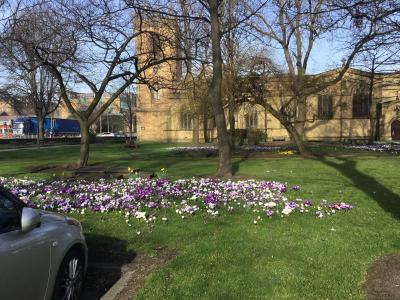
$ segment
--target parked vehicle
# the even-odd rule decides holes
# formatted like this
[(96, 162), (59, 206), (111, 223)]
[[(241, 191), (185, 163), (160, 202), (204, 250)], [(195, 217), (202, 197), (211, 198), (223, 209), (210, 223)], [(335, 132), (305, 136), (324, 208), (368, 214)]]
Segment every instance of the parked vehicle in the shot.
[(115, 137), (122, 137), (122, 138), (126, 137), (125, 133), (121, 131), (115, 133)]
[(76, 220), (59, 214), (29, 208), (19, 199), (4, 188), (0, 187), (0, 299), (16, 299), (20, 300), (41, 299), (67, 299), (71, 300), (78, 299), (81, 292), (87, 265), (87, 248), (80, 223)]
[(13, 117), (9, 116), (0, 116), (0, 139), (5, 138), (12, 138)]
[[(70, 135), (76, 135), (80, 133), (80, 126), (77, 120), (70, 119), (48, 118), (50, 117), (44, 119), (44, 130), (47, 135), (52, 136), (63, 135), (61, 136)], [(33, 135), (38, 133), (38, 122), (36, 117), (19, 117), (14, 120), (13, 127), (13, 136), (18, 137), (29, 135)]]
[(97, 136), (100, 137), (114, 137), (115, 135), (114, 133), (110, 132), (101, 132), (103, 133), (98, 133)]
[(0, 125), (0, 138), (11, 138), (12, 136), (12, 122), (10, 119), (8, 122), (4, 121)]

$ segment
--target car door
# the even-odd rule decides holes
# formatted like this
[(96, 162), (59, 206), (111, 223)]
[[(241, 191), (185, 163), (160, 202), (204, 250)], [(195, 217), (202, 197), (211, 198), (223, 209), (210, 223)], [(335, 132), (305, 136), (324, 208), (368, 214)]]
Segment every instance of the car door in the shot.
[(15, 299), (19, 300), (30, 299), (44, 299), (48, 283), (50, 260), (50, 242), (46, 237), (45, 232), (39, 227), (25, 233), (21, 233), (21, 217), (22, 207), (9, 195), (0, 191), (0, 299)]

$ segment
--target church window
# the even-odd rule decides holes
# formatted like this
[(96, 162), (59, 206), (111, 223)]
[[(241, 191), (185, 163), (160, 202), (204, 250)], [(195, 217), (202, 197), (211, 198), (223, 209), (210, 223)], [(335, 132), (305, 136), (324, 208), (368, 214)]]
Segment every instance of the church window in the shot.
[(245, 127), (248, 128), (257, 128), (258, 126), (258, 114), (256, 110), (253, 110), (245, 114)]
[(329, 95), (319, 95), (318, 98), (318, 119), (327, 120), (332, 119), (333, 117), (333, 96)]
[(161, 59), (162, 57), (162, 45), (161, 41), (160, 34), (156, 33), (153, 33), (152, 32), (150, 41), (151, 45), (150, 44), (151, 49), (150, 50), (153, 55), (154, 59)]
[(370, 114), (369, 99), (368, 94), (366, 93), (359, 93), (359, 92), (353, 95), (353, 118), (368, 118)]
[(180, 125), (181, 129), (192, 129), (192, 116), (190, 112), (184, 111), (182, 113), (181, 111)]

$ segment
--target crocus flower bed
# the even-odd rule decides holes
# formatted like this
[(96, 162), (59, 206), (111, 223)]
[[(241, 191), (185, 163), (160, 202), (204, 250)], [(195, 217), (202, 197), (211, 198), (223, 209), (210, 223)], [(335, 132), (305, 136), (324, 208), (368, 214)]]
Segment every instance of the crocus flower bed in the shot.
[(353, 150), (359, 150), (377, 152), (386, 152), (394, 154), (398, 154), (400, 151), (400, 145), (380, 144), (374, 144), (370, 145), (352, 145), (343, 147), (346, 149)]
[(214, 217), (238, 210), (254, 214), (254, 224), (259, 224), (263, 219), (277, 217), (285, 217), (295, 214), (311, 214), (319, 218), (332, 215), (336, 213), (352, 209), (351, 205), (343, 202), (333, 203), (323, 200), (317, 202), (312, 200), (299, 198), (289, 199), (289, 192), (296, 194), (302, 189), (298, 185), (291, 187), (279, 182), (250, 180), (236, 181), (225, 181), (217, 179), (203, 178), (182, 179), (173, 181), (166, 179), (150, 179), (142, 178), (115, 180), (107, 180), (103, 179), (95, 181), (78, 180), (72, 181), (35, 181), (0, 177), (0, 183), (24, 201), (31, 207), (61, 212), (77, 212), (83, 214), (87, 211), (103, 213), (117, 211), (124, 213), (128, 224), (131, 218), (143, 219), (147, 223), (155, 223), (158, 219), (162, 222), (167, 220), (165, 212), (169, 211), (185, 218), (197, 214), (202, 214)]
[[(236, 148), (238, 150), (256, 152), (278, 151), (283, 150), (288, 150), (292, 149), (292, 147), (286, 146), (273, 146), (251, 145), (244, 145)], [(189, 146), (187, 147), (171, 147), (165, 148), (169, 151), (181, 153), (186, 152), (218, 152), (218, 147), (216, 146)]]
[(271, 146), (253, 145), (242, 145), (244, 146), (239, 146), (238, 149), (248, 151), (262, 152), (267, 151), (273, 151), (288, 150), (293, 148), (289, 146)]
[(187, 147), (167, 147), (166, 150), (169, 151), (181, 153), (182, 152), (205, 152), (203, 151), (212, 152), (216, 152), (218, 151), (218, 147), (216, 146), (189, 146)]

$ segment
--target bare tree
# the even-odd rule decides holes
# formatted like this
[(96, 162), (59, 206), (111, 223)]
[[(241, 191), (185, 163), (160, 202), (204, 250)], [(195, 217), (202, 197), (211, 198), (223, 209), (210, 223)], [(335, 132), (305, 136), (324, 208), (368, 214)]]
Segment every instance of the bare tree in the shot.
[[(228, 31), (224, 37), (222, 45), (223, 46), (224, 62), (224, 75), (223, 79), (224, 93), (227, 103), (230, 135), (230, 141), (231, 147), (234, 147), (235, 121), (235, 108), (236, 110), (235, 100), (237, 97), (238, 86), (236, 81), (239, 76), (239, 69), (240, 67), (238, 62), (240, 58), (239, 49), (244, 39), (238, 36), (240, 33), (240, 28), (236, 27)], [(234, 9), (238, 7), (238, 1), (227, 1), (226, 6), (226, 23), (228, 27), (238, 22)]]
[[(286, 73), (284, 77), (287, 84), (282, 85), (283, 89), (290, 91), (290, 95), (285, 96), (278, 107), (266, 102), (265, 106), (268, 111), (278, 119), (287, 130), (297, 145), (298, 149), (301, 153), (305, 153), (304, 141), (305, 125), (307, 121), (308, 97), (326, 89), (326, 88), (339, 82), (345, 74), (356, 56), (363, 51), (365, 46), (375, 38), (387, 34), (387, 29), (377, 26), (390, 12), (382, 10), (381, 6), (375, 3), (360, 1), (333, 1), (315, 0), (311, 1), (299, 0), (288, 1), (280, 0), (275, 0), (259, 15), (259, 21), (253, 24), (254, 29), (267, 46), (273, 40), (273, 46), (281, 49), (286, 67)], [(328, 74), (324, 76), (311, 76), (307, 74), (311, 54), (317, 41), (325, 37), (329, 33), (335, 33), (336, 37), (347, 34), (351, 39), (351, 43), (348, 48), (342, 67), (338, 68), (336, 74)], [(370, 12), (364, 17), (358, 13), (361, 8)], [(358, 30), (353, 30), (356, 25)]]
[(243, 82), (243, 78), (247, 76), (252, 76), (253, 68), (256, 63), (265, 62), (264, 68), (268, 67), (270, 71), (277, 70), (276, 66), (272, 63), (270, 51), (264, 46), (259, 43), (257, 39), (253, 34), (249, 34), (252, 30), (251, 26), (247, 26), (231, 27), (239, 21), (237, 10), (243, 9), (239, 1), (228, 1), (226, 4), (227, 8), (225, 24), (225, 28), (233, 28), (224, 35), (222, 45), (224, 65), (223, 82), (223, 92), (224, 106), (228, 113), (228, 120), (230, 132), (230, 138), (231, 146), (234, 147), (235, 123), (236, 125), (235, 115), (238, 109), (243, 103), (243, 94), (246, 93), (245, 87), (238, 83)]
[(60, 99), (56, 81), (50, 72), (43, 67), (39, 67), (27, 73), (25, 68), (18, 70), (18, 64), (15, 64), (15, 68), (9, 68), (7, 84), (2, 85), (2, 90), (6, 90), (10, 96), (9, 101), (14, 107), (22, 105), (25, 109), (27, 108), (31, 111), (33, 111), (37, 118), (38, 128), (37, 136), (39, 144), (44, 137), (44, 124), (45, 118), (56, 110), (59, 104)]
[[(35, 41), (39, 41), (49, 49), (53, 51), (50, 58), (55, 61), (64, 59), (65, 55), (60, 50), (61, 44), (60, 40), (55, 40), (49, 39), (50, 31), (43, 24), (43, 20), (50, 13), (45, 9), (40, 9), (38, 3), (30, 3), (29, 7), (22, 1), (18, 1), (19, 7), (8, 18), (4, 23), (0, 46), (2, 59), (1, 64), (2, 70), (8, 80), (2, 84), (3, 94), (7, 95), (6, 100), (11, 103), (15, 107), (22, 105), (25, 109), (22, 113), (32, 113), (36, 115), (38, 126), (37, 138), (39, 143), (44, 137), (44, 124), (45, 118), (56, 110), (60, 102), (60, 94), (58, 82), (51, 72), (45, 67), (41, 65), (32, 52), (28, 45)], [(24, 38), (25, 46), (16, 41), (14, 37)], [(12, 28), (10, 24), (16, 25)]]
[[(87, 165), (89, 157), (89, 128), (108, 107), (131, 85), (138, 82), (148, 82), (144, 72), (169, 61), (183, 59), (174, 53), (169, 53), (163, 49), (176, 49), (176, 38), (168, 33), (163, 34), (159, 29), (165, 26), (174, 26), (169, 19), (153, 18), (140, 8), (132, 9), (122, 1), (112, 2), (92, 0), (78, 2), (51, 1), (41, 6), (47, 13), (43, 14), (38, 23), (31, 27), (31, 31), (25, 32), (18, 29), (30, 20), (22, 18), (17, 18), (10, 23), (7, 38), (17, 44), (22, 48), (26, 48), (40, 66), (44, 66), (51, 72), (58, 82), (62, 99), (75, 118), (79, 121), (81, 130), (81, 146), (78, 167)], [(89, 104), (81, 111), (67, 91), (80, 88), (88, 90), (94, 94)], [(133, 52), (134, 43), (144, 39), (150, 40), (155, 34), (162, 38), (163, 47), (148, 47), (138, 48)], [(39, 27), (45, 26), (50, 34), (45, 38), (33, 39), (29, 36)], [(49, 42), (60, 41), (59, 47), (55, 49), (48, 46)], [(106, 92), (110, 95), (106, 101), (102, 102), (102, 98)], [(148, 25), (157, 24), (157, 28)]]
[(210, 30), (212, 49), (212, 55), (213, 75), (208, 94), (209, 100), (213, 109), (215, 122), (216, 124), (218, 134), (219, 154), (219, 163), (217, 175), (224, 177), (231, 177), (231, 153), (228, 132), (227, 130), (225, 114), (222, 101), (222, 83), (223, 65), (221, 43), (222, 36), (220, 15), (219, 12), (222, 1), (214, 0), (208, 0), (208, 4), (207, 9), (210, 16)]
[[(6, 101), (10, 103), (12, 107), (24, 107), (25, 112), (28, 110), (36, 115), (38, 123), (38, 144), (44, 137), (44, 121), (46, 117), (56, 110), (60, 101), (58, 86), (57, 81), (45, 67), (38, 65), (36, 60), (27, 47), (21, 47), (11, 39), (7, 39), (4, 35), (0, 48), (1, 65), (4, 75), (7, 76), (7, 81), (2, 84), (1, 88), (4, 92)], [(36, 27), (34, 32), (30, 32), (32, 24), (36, 24), (41, 15), (36, 13), (36, 7), (34, 6), (29, 8), (29, 12), (20, 16), (21, 23), (17, 29), (20, 33), (25, 32), (32, 34), (31, 38), (39, 40), (46, 37), (48, 33), (44, 27)], [(58, 45), (49, 40), (47, 44), (49, 48), (56, 49)]]
[[(197, 51), (199, 42), (209, 39), (211, 46), (211, 53), (212, 77), (208, 92), (208, 97), (212, 110), (218, 136), (219, 158), (217, 176), (231, 177), (231, 168), (230, 164), (231, 158), (230, 146), (222, 95), (222, 85), (223, 61), (221, 43), (223, 35), (235, 28), (242, 25), (258, 12), (268, 1), (242, 1), (242, 9), (234, 11), (238, 13), (236, 22), (228, 24), (224, 22), (224, 17), (229, 1), (213, 0), (203, 1), (195, 0), (185, 1), (168, 1), (168, 4), (163, 1), (128, 1), (131, 7), (138, 8), (142, 3), (147, 5), (146, 11), (155, 14), (188, 21), (196, 22), (198, 28), (204, 28), (204, 31), (193, 37), (193, 43), (186, 42), (186, 50), (188, 45), (193, 46), (194, 51), (190, 51), (191, 57), (191, 62), (206, 58), (203, 56), (200, 58)], [(183, 27), (185, 32), (185, 25)], [(189, 22), (183, 22), (185, 24)]]

